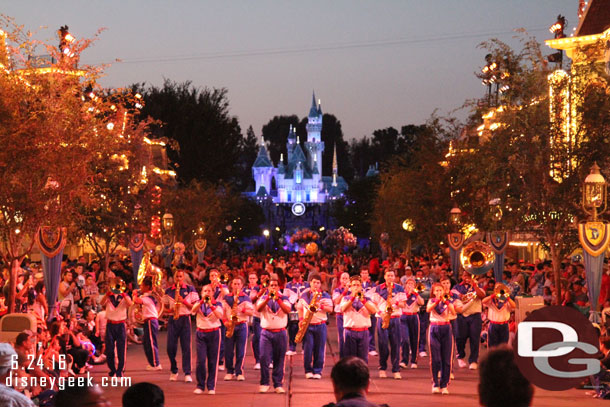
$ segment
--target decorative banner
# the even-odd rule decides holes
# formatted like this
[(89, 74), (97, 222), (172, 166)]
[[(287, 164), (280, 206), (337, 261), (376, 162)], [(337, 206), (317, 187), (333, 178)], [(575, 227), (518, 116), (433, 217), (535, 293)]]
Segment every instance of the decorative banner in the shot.
[(173, 247), (175, 241), (175, 237), (172, 235), (165, 235), (161, 236), (161, 244), (164, 248), (168, 248), (171, 250)]
[(509, 242), (509, 233), (502, 231), (495, 231), (487, 233), (487, 241), (490, 245), (495, 254), (497, 255), (505, 253), (507, 247)]
[[(57, 301), (61, 272), (61, 266), (63, 255), (63, 250), (66, 243), (67, 229), (59, 227), (46, 227), (40, 227), (34, 237), (40, 249), (42, 256), (42, 264), (44, 279), (44, 283), (46, 291), (46, 297), (49, 309), (53, 310)], [(56, 315), (49, 311), (49, 320)]]
[(145, 243), (145, 234), (143, 233), (135, 233), (130, 237), (129, 244), (129, 249), (134, 252), (138, 252), (142, 251), (143, 248)]
[(65, 228), (44, 226), (39, 228), (39, 229), (35, 235), (35, 240), (43, 254), (47, 257), (51, 258), (56, 256), (65, 247), (66, 241), (67, 229)]
[(601, 256), (606, 250), (610, 243), (610, 224), (602, 222), (580, 222), (578, 226), (578, 233), (580, 242), (584, 250), (591, 256)]
[(207, 245), (207, 240), (205, 239), (196, 239), (194, 242), (195, 253), (197, 254), (198, 263), (204, 263), (205, 249)]
[(143, 258), (144, 252), (142, 249), (143, 245), (140, 248), (140, 250), (133, 250), (130, 243), (130, 253), (132, 265), (132, 269), (134, 280), (133, 279), (134, 288), (139, 288), (138, 281), (138, 274), (139, 268)]
[(603, 270), (604, 258), (604, 254), (610, 243), (610, 224), (603, 222), (579, 222), (578, 229), (579, 239), (584, 251), (583, 252), (584, 262), (586, 274), (587, 288), (591, 306), (590, 313), (590, 320), (594, 322), (600, 322), (600, 316), (597, 311), (599, 294), (601, 287), (601, 281)]
[(466, 236), (462, 233), (450, 233), (448, 236), (448, 243), (450, 247), (451, 248), (456, 251), (459, 251), (463, 245), (465, 237)]
[(205, 239), (197, 239), (194, 241), (194, 245), (195, 249), (197, 252), (204, 252), (207, 245), (207, 240)]

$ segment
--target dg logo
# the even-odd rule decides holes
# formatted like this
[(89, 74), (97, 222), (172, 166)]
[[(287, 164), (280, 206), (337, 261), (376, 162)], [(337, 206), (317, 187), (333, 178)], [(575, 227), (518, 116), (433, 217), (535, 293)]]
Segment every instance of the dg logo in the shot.
[(585, 378), (600, 371), (598, 334), (592, 324), (582, 313), (571, 307), (555, 306), (549, 306), (534, 311), (522, 322), (517, 326), (517, 332), (513, 345), (517, 365), (524, 376), (533, 384), (544, 389), (557, 391), (564, 390), (578, 386)]

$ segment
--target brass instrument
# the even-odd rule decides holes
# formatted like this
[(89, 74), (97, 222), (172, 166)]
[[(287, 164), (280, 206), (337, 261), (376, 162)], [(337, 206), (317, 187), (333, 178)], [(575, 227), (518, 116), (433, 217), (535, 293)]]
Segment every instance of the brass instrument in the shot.
[(474, 241), (464, 246), (460, 255), (460, 262), (465, 271), (474, 275), (483, 275), (493, 267), (495, 260), (495, 255), (491, 246), (481, 241)]
[(223, 273), (220, 277), (220, 282), (223, 284), (227, 284), (229, 281), (230, 280), (229, 273)]
[[(162, 282), (163, 274), (160, 268), (152, 264), (150, 260), (150, 255), (148, 252), (144, 254), (138, 269), (137, 279), (138, 285), (142, 285), (145, 278), (151, 276), (153, 285), (151, 293), (157, 301), (157, 310), (159, 317), (163, 314), (165, 307), (163, 300), (164, 293), (162, 287), (161, 288)], [(142, 304), (137, 304), (135, 303), (130, 307), (129, 312), (131, 319), (136, 325), (141, 326), (144, 324), (144, 320), (142, 316)]]
[(421, 282), (418, 282), (414, 290), (415, 292), (420, 293), (425, 291), (426, 290), (426, 286)]
[(180, 309), (182, 298), (180, 294), (180, 286), (176, 285), (175, 295), (174, 304), (174, 309), (173, 316), (174, 320), (177, 320), (180, 316)]
[(321, 297), (321, 292), (316, 292), (313, 297), (309, 305), (310, 306), (306, 308), (304, 320), (299, 323), (299, 329), (295, 337), (295, 343), (301, 343), (310, 324), (311, 320), (316, 312), (318, 311), (318, 304)]
[(382, 329), (388, 329), (390, 324), (391, 316), (394, 310), (392, 305), (393, 293), (393, 288), (394, 284), (390, 283), (389, 285), (388, 283), (388, 291), (387, 300), (386, 302), (387, 306), (385, 312), (382, 317)]
[(117, 294), (121, 294), (125, 292), (127, 287), (123, 279), (119, 277), (113, 277), (113, 278), (109, 280), (109, 289), (112, 293)]
[(203, 302), (207, 304), (211, 304), (211, 297), (209, 296), (205, 296), (203, 300)]
[(510, 290), (505, 284), (501, 283), (497, 283), (494, 287), (494, 295), (499, 298), (505, 297), (509, 296), (511, 291)]
[(269, 298), (272, 300), (276, 300), (277, 299), (277, 295), (276, 292), (272, 292), (269, 294)]
[(262, 287), (266, 289), (268, 287), (269, 283), (269, 282), (270, 281), (266, 280), (262, 283)]
[(356, 294), (356, 298), (360, 300), (361, 302), (364, 298), (364, 295), (362, 291), (360, 291)]
[(237, 310), (237, 308), (239, 300), (239, 296), (235, 295), (233, 298), (233, 304), (231, 310), (231, 314), (230, 319), (226, 322), (225, 327), (226, 325), (226, 336), (227, 338), (231, 338), (233, 336), (235, 327), (238, 321)]
[(444, 294), (443, 299), (443, 301), (450, 301), (451, 299), (451, 298), (448, 294)]

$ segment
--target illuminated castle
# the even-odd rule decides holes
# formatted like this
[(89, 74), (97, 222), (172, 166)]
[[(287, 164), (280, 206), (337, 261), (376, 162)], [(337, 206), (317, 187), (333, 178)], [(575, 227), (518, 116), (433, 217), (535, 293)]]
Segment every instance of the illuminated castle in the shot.
[(333, 158), (332, 176), (322, 176), (322, 154), (325, 148), (325, 144), (321, 139), (322, 122), (323, 116), (320, 103), (316, 103), (315, 93), (312, 98), (312, 104), (308, 115), (307, 138), (303, 148), (296, 134), (296, 129), (291, 126), (287, 138), (287, 155), (285, 163), (283, 153), (277, 167), (273, 165), (263, 141), (261, 144), (258, 155), (253, 165), (252, 170), (255, 186), (255, 196), (259, 199), (271, 199), (275, 203), (323, 203), (340, 197), (347, 189), (347, 185), (344, 179), (338, 176), (336, 149), (334, 149)]

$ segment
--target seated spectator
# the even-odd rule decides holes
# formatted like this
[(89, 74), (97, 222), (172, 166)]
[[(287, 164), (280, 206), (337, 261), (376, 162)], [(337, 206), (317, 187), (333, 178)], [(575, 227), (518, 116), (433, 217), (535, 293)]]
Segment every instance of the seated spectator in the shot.
[(146, 382), (142, 382), (133, 385), (125, 391), (122, 397), (122, 407), (164, 407), (164, 394), (162, 389), (158, 386), (154, 384)]
[(502, 345), (490, 351), (479, 364), (479, 383), (478, 388), (480, 405), (484, 407), (527, 407), (531, 405), (534, 393), (534, 388), (529, 382), (521, 373), (514, 360), (514, 353), (508, 346)]
[(0, 406), (15, 407), (34, 407), (34, 403), (29, 398), (15, 390), (5, 385), (7, 378), (11, 376), (12, 361), (16, 354), (15, 351), (9, 343), (0, 343)]

